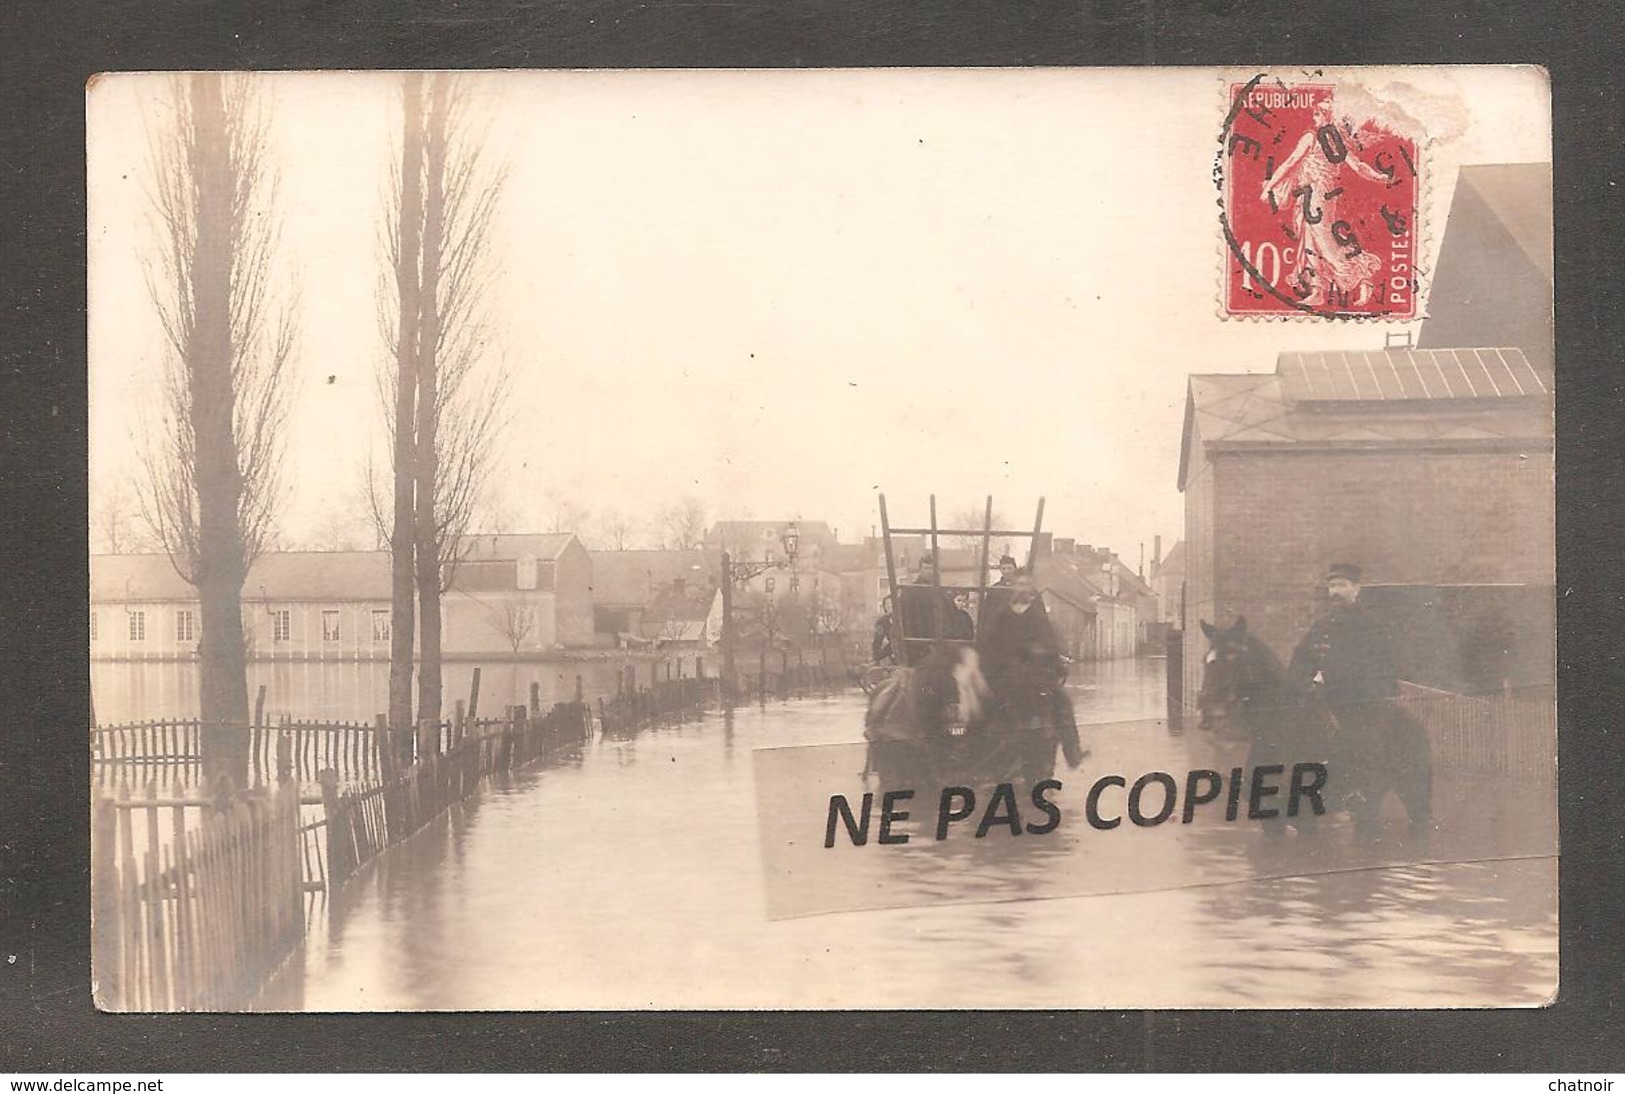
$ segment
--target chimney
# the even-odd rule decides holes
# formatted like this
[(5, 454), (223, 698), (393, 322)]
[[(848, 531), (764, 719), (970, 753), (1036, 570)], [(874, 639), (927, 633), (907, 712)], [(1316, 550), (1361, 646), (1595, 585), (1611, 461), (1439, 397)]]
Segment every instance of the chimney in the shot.
[(1162, 559), (1161, 538), (1160, 534), (1154, 535), (1153, 554), (1153, 567), (1160, 567)]

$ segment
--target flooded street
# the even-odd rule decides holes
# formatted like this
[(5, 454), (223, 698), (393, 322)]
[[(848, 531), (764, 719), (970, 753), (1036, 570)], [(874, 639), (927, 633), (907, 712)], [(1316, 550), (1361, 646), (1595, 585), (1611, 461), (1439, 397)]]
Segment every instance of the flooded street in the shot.
[[(1528, 854), (1528, 841), (1512, 840), (1481, 861), (1377, 866), (1339, 849), (1305, 858), (1293, 836), (1271, 847), (1253, 825), (1221, 844), (1186, 841), (1172, 867), (1137, 867), (1126, 841), (1089, 833), (1015, 857), (955, 863), (1008, 882), (997, 902), (959, 903), (925, 854), (881, 879), (893, 899), (911, 906), (770, 919), (752, 750), (853, 742), (861, 736), (863, 700), (854, 694), (742, 708), (619, 740), (598, 737), (577, 754), (487, 789), (360, 874), (317, 917), (304, 951), (261, 1001), (269, 1008), (322, 1010), (467, 1009), (1086, 1007), (1228, 1007), (1537, 1005), (1556, 990), (1555, 855)], [(1201, 767), (1212, 747), (1194, 727), (1181, 736), (1162, 723), (1162, 662), (1120, 661), (1078, 666), (1070, 687), (1091, 756), (1081, 775)], [(1426, 858), (1467, 858), (1447, 841)]]

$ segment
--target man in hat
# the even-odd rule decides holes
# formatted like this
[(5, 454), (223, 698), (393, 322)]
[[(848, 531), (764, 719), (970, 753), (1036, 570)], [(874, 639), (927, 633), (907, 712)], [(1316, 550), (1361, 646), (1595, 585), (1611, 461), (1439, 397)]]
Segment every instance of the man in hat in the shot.
[(1012, 591), (1018, 571), (1016, 560), (1008, 553), (999, 558), (998, 566), (1000, 574), (999, 580), (989, 588), (982, 613), (984, 619), (989, 618), (1000, 609), (1009, 605)]
[(1348, 804), (1358, 834), (1369, 839), (1375, 837), (1383, 798), (1390, 787), (1400, 794), (1413, 830), (1424, 831), (1429, 822), (1431, 770), (1425, 733), (1392, 702), (1399, 694), (1398, 677), (1387, 630), (1380, 618), (1361, 599), (1362, 570), (1347, 562), (1329, 566), (1325, 582), (1331, 609), (1315, 621), (1291, 658), (1289, 673), (1331, 716), (1334, 746), (1328, 762), (1340, 776), (1339, 781), (1349, 793)]
[(1360, 567), (1347, 563), (1337, 563), (1329, 567), (1325, 578), (1330, 611), (1316, 619), (1292, 656), (1290, 671), (1293, 678), (1332, 708), (1394, 698), (1400, 693), (1386, 628), (1360, 599), (1362, 574)]
[[(902, 621), (906, 639), (949, 639), (970, 640), (972, 636), (969, 617), (957, 609), (950, 591), (938, 587), (936, 573), (936, 558), (932, 552), (926, 551), (921, 555), (918, 571), (913, 583), (899, 589), (898, 613)], [(915, 651), (910, 651), (909, 662), (913, 664)]]

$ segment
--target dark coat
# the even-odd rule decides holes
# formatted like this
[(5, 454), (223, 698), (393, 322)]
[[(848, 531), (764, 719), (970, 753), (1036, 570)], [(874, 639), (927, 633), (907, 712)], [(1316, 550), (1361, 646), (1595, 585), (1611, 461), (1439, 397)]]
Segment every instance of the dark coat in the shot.
[(877, 663), (893, 661), (895, 655), (892, 637), (892, 618), (890, 614), (879, 616), (875, 622), (872, 641), (872, 660)]
[[(1387, 629), (1379, 616), (1357, 600), (1351, 607), (1338, 606), (1315, 621), (1293, 655), (1289, 669), (1292, 680), (1332, 705), (1351, 705), (1395, 697), (1400, 692)], [(1322, 680), (1315, 681), (1317, 672)]]
[(1059, 685), (1061, 670), (1058, 639), (1041, 600), (1034, 600), (1026, 611), (1017, 613), (1007, 601), (983, 619), (982, 631), (977, 647), (981, 670), (991, 690), (1010, 716), (1017, 719), (1048, 712), (1051, 694)]
[(906, 638), (949, 639), (970, 640), (973, 636), (973, 625), (969, 616), (957, 608), (950, 591), (927, 584), (911, 584), (898, 589), (898, 608)]

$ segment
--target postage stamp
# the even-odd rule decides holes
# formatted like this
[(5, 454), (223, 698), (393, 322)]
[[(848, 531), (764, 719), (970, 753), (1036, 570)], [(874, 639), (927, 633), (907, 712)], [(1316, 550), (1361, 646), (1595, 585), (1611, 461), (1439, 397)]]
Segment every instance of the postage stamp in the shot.
[(1225, 316), (1415, 319), (1419, 286), (1415, 266), (1420, 179), (1417, 138), (1365, 106), (1368, 96), (1352, 96), (1357, 106), (1346, 106), (1333, 82), (1290, 83), (1262, 74), (1244, 83), (1231, 83), (1215, 175), (1221, 194), (1224, 253), (1222, 303)]

